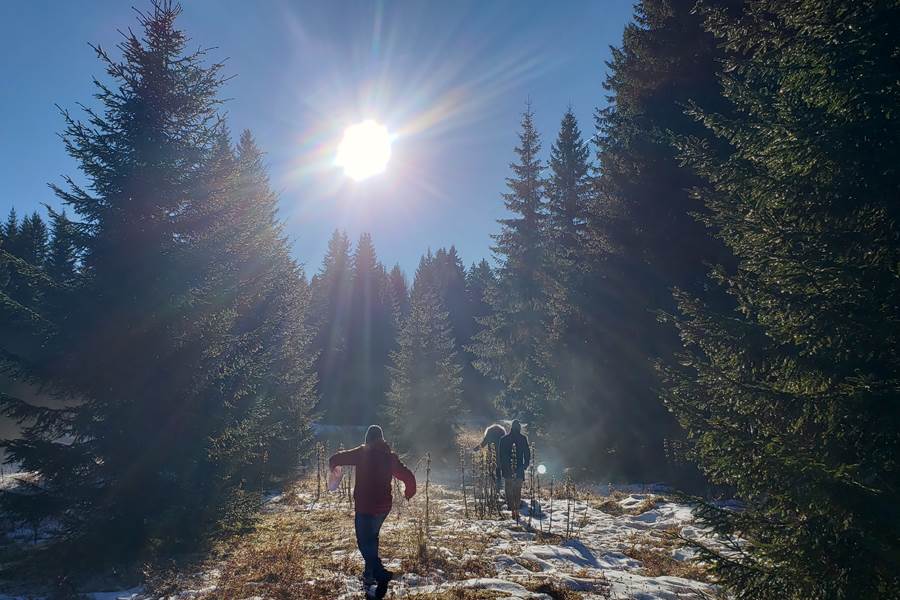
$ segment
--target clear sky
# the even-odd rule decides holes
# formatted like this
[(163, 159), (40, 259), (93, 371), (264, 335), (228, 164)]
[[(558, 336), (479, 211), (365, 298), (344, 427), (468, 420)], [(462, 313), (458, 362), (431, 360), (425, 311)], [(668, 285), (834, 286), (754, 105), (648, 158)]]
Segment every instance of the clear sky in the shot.
[[(225, 73), (235, 76), (223, 89), (232, 132), (251, 128), (264, 151), (296, 257), (305, 264), (309, 276), (317, 270), (332, 230), (342, 227), (355, 239), (362, 230), (371, 232), (381, 259), (389, 267), (397, 261), (410, 275), (425, 249), (456, 244), (466, 265), (490, 254), (491, 236), (504, 212), (501, 198), (524, 104), (530, 98), (547, 155), (565, 108), (572, 103), (586, 138), (593, 134), (593, 109), (605, 104), (604, 81), (610, 45), (620, 45), (623, 27), (631, 19), (632, 0), (471, 2), (460, 0), (287, 2), (283, 0), (186, 0), (180, 25), (192, 38), (191, 47), (216, 47), (209, 56), (226, 60)], [(46, 184), (78, 173), (57, 135), (64, 126), (55, 104), (78, 114), (77, 102), (92, 105), (92, 77), (106, 77), (88, 42), (113, 50), (122, 30), (137, 25), (132, 5), (145, 10), (141, 0), (74, 2), (0, 2), (0, 73), (3, 83), (0, 104), (0, 209), (4, 215), (13, 205), (21, 215), (45, 204), (59, 206)], [(352, 182), (331, 162), (344, 127), (367, 117), (383, 122), (397, 136), (387, 172), (361, 182)]]

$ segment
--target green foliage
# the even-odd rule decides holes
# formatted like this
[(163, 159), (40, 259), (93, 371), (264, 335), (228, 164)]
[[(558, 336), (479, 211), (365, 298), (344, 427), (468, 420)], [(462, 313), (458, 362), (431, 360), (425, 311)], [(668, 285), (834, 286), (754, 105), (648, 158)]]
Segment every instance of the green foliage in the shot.
[(705, 550), (723, 584), (738, 598), (893, 598), (898, 588), (900, 523), (897, 459), (900, 454), (900, 412), (898, 408), (900, 319), (895, 300), (900, 296), (900, 232), (897, 207), (900, 86), (896, 77), (900, 7), (896, 2), (780, 1), (748, 2), (740, 16), (707, 4), (704, 13), (709, 28), (728, 50), (722, 77), (723, 92), (734, 108), (728, 115), (695, 108), (692, 115), (732, 149), (724, 158), (698, 137), (682, 140), (683, 157), (705, 180), (695, 192), (710, 211), (705, 218), (739, 260), (736, 268), (717, 268), (713, 275), (734, 302), (731, 311), (707, 304), (686, 292), (680, 292), (678, 326), (685, 346), (680, 365), (669, 368), (668, 404), (690, 434), (694, 454), (712, 481), (734, 487), (748, 508), (738, 513), (707, 508), (704, 517), (719, 533), (747, 540), (724, 553)]
[[(27, 262), (4, 251), (4, 260), (41, 293), (23, 304), (1, 294), (2, 309), (32, 316), (2, 339), (2, 368), (17, 379), (37, 385), (45, 396), (39, 405), (4, 396), (0, 401), (4, 414), (23, 423), (23, 437), (2, 442), (10, 459), (38, 475), (29, 502), (20, 502), (20, 489), (4, 493), (3, 505), (31, 523), (54, 517), (62, 526), (64, 540), (80, 544), (80, 560), (134, 557), (138, 552), (193, 543), (215, 528), (215, 521), (242, 496), (290, 470), (308, 444), (307, 415), (315, 398), (306, 319), (308, 292), (302, 271), (294, 263), (275, 217), (276, 198), (269, 188), (260, 153), (247, 132), (233, 151), (219, 109), (220, 64), (205, 65), (205, 52), (185, 53), (186, 36), (174, 27), (179, 8), (163, 2), (139, 17), (144, 37), (126, 34), (119, 63), (97, 47), (111, 83), (97, 82), (100, 110), (87, 110), (86, 124), (66, 114), (65, 146), (89, 180), (89, 187), (54, 188), (62, 201), (76, 212), (77, 222), (52, 212), (53, 234), (49, 252), (30, 254)], [(35, 218), (15, 229), (17, 239), (30, 226), (33, 240), (42, 239)]]
[(309, 322), (316, 332), (314, 347), (318, 354), (317, 367), (321, 397), (320, 410), (329, 423), (368, 424), (383, 409), (388, 383), (389, 354), (395, 346), (401, 319), (408, 308), (408, 300), (402, 273), (397, 266), (390, 275), (378, 258), (371, 236), (366, 233), (361, 235), (352, 254), (349, 240), (344, 232), (334, 231), (320, 270), (311, 282), (312, 306)]
[(349, 395), (348, 381), (342, 374), (348, 360), (349, 328), (349, 317), (351, 293), (350, 242), (345, 233), (336, 230), (331, 237), (320, 271), (311, 280), (311, 308), (308, 318), (309, 324), (316, 333), (313, 347), (317, 353), (316, 368), (319, 382), (320, 410), (329, 422), (339, 422), (342, 401)]
[(715, 65), (719, 53), (713, 36), (702, 29), (702, 18), (692, 11), (692, 3), (645, 0), (635, 5), (635, 22), (625, 27), (621, 46), (613, 49), (606, 83), (609, 105), (597, 113), (596, 154), (594, 173), (576, 121), (570, 110), (563, 118), (550, 158), (550, 175), (547, 182), (549, 222), (545, 236), (549, 265), (545, 296), (549, 299), (550, 324), (546, 338), (551, 347), (553, 384), (559, 397), (551, 432), (569, 462), (612, 477), (685, 477), (691, 474), (675, 472), (664, 456), (664, 440), (681, 436), (677, 424), (659, 400), (655, 360), (671, 355), (679, 347), (675, 328), (658, 323), (657, 313), (675, 309), (670, 288), (677, 286), (700, 293), (705, 288), (706, 261), (726, 262), (724, 247), (691, 215), (703, 208), (687, 192), (699, 178), (680, 164), (672, 137), (706, 131), (683, 111), (690, 100), (707, 107), (721, 105)]
[(423, 257), (417, 271), (411, 294), (411, 307), (400, 336), (398, 349), (392, 354), (391, 383), (388, 399), (388, 417), (393, 435), (402, 449), (415, 451), (427, 451), (453, 459), (455, 455), (456, 424), (459, 420), (462, 389), (462, 369), (459, 364), (449, 315), (443, 307), (435, 282), (436, 259), (429, 254)]
[(504, 196), (505, 206), (513, 216), (500, 220), (501, 232), (495, 236), (496, 244), (494, 251), (500, 263), (497, 273), (497, 284), (490, 287), (485, 294), (492, 312), (478, 321), (482, 329), (476, 334), (468, 350), (475, 356), (475, 368), (503, 384), (496, 401), (497, 407), (508, 416), (521, 418), (532, 425), (532, 432), (543, 427), (540, 419), (554, 395), (547, 337), (548, 314), (547, 309), (547, 260), (545, 238), (547, 216), (541, 163), (539, 159), (540, 138), (534, 126), (530, 105), (523, 115), (518, 145), (515, 150), (520, 162), (511, 164), (513, 174), (506, 179), (509, 190)]

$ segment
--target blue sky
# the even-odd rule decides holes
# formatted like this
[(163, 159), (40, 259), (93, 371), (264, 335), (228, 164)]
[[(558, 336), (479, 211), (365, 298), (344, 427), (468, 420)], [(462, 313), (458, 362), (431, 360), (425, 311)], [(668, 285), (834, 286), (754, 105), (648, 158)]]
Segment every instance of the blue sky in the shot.
[[(283, 1), (187, 0), (179, 26), (192, 38), (191, 47), (215, 47), (209, 57), (226, 60), (225, 73), (235, 76), (223, 89), (230, 127), (235, 134), (249, 127), (266, 153), (273, 186), (280, 194), (282, 216), (296, 256), (311, 274), (317, 270), (332, 230), (342, 227), (355, 239), (361, 231), (371, 231), (382, 261), (390, 267), (397, 261), (410, 275), (425, 249), (455, 244), (467, 264), (490, 254), (491, 236), (504, 212), (501, 196), (525, 101), (530, 98), (547, 154), (566, 106), (573, 104), (586, 138), (592, 134), (594, 109), (605, 104), (604, 81), (610, 45), (620, 45), (623, 26), (631, 19), (632, 0), (469, 2), (463, 0), (289, 2)], [(147, 8), (139, 1), (53, 2), (0, 2), (0, 51), (4, 89), (0, 97), (0, 209), (4, 215), (14, 205), (20, 214), (58, 203), (46, 185), (78, 172), (57, 136), (63, 125), (56, 104), (77, 114), (77, 102), (92, 105), (92, 78), (106, 76), (87, 42), (111, 49), (121, 38), (117, 30), (137, 26), (132, 6)], [(330, 162), (344, 127), (367, 117), (384, 122), (397, 136), (387, 173), (354, 183)]]

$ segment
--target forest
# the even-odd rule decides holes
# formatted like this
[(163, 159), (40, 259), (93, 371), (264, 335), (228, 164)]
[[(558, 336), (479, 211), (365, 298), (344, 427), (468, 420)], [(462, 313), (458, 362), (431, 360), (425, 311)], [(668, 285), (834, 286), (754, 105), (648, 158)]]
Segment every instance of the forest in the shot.
[[(399, 451), (416, 456), (426, 451), (452, 470), (460, 427), (520, 418), (547, 457), (586, 481), (666, 481), (697, 505), (702, 523), (730, 543), (696, 548), (726, 598), (894, 598), (900, 588), (900, 402), (900, 3), (892, 0), (640, 0), (608, 62), (594, 123), (579, 123), (571, 109), (560, 115), (555, 131), (538, 131), (532, 104), (524, 103), (506, 180), (505, 216), (497, 222), (491, 255), (466, 266), (455, 247), (423, 248), (414, 274), (381, 262), (376, 238), (334, 230), (321, 265), (300, 265), (282, 221), (263, 153), (250, 131), (230, 131), (221, 89), (229, 74), (214, 51), (190, 50), (176, 4), (154, 2), (114, 52), (96, 47), (105, 75), (95, 80), (97, 108), (61, 109), (62, 141), (81, 173), (50, 187), (64, 208), (19, 215), (13, 207), (0, 231), (0, 409), (22, 432), (2, 442), (7, 464), (28, 475), (0, 491), (0, 510), (28, 526), (54, 523), (52, 542), (32, 559), (47, 566), (62, 552), (79, 568), (102, 571), (121, 561), (153, 561), (179, 555), (253, 523), (268, 490), (314, 460), (316, 427), (381, 425)], [(726, 510), (713, 499), (738, 498), (743, 510)]]

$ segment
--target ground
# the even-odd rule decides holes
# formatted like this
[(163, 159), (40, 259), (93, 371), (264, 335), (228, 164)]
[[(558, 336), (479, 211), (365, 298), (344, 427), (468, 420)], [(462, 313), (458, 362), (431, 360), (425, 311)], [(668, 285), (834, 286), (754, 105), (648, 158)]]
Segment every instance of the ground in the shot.
[[(562, 600), (585, 599), (685, 600), (718, 597), (704, 566), (696, 562), (682, 538), (701, 539), (704, 543), (716, 545), (693, 521), (692, 507), (666, 499), (664, 486), (573, 484), (563, 473), (549, 481), (530, 472), (523, 495), (522, 519), (516, 524), (508, 512), (484, 502), (491, 485), (485, 464), (475, 455), (464, 470), (457, 465), (432, 466), (423, 459), (411, 464), (419, 482), (419, 492), (410, 503), (402, 499), (401, 484), (395, 482), (394, 507), (382, 530), (381, 547), (386, 566), (400, 575), (391, 585), (387, 597), (429, 600), (466, 600), (509, 599)], [(359, 579), (362, 565), (353, 534), (352, 473), (345, 477), (338, 492), (325, 491), (325, 473), (314, 469), (266, 497), (262, 513), (253, 529), (221, 540), (206, 555), (175, 560), (170, 567), (148, 569), (141, 587), (73, 596), (93, 600), (238, 600), (344, 600), (364, 598)], [(40, 541), (41, 536), (22, 526), (7, 533), (6, 544), (0, 544), (0, 557)], [(0, 600), (40, 598), (41, 593), (4, 595), (0, 581)], [(474, 433), (460, 445), (470, 449), (478, 440)]]
[[(709, 583), (703, 567), (690, 562), (691, 554), (673, 534), (695, 537), (702, 533), (691, 524), (691, 509), (640, 486), (616, 490), (581, 487), (572, 501), (555, 496), (551, 516), (548, 490), (543, 489), (543, 511), (529, 519), (527, 509), (518, 525), (506, 513), (478, 520), (470, 487), (464, 500), (459, 487), (450, 488), (432, 483), (410, 502), (397, 501), (382, 533), (382, 553), (389, 568), (403, 574), (391, 586), (387, 598), (449, 600), (516, 599), (550, 600), (593, 599), (685, 600), (715, 597), (715, 587)], [(347, 488), (334, 492), (317, 491), (321, 486), (314, 475), (268, 497), (259, 523), (252, 532), (222, 541), (209, 556), (186, 567), (154, 571), (142, 588), (86, 595), (94, 600), (147, 600), (155, 598), (194, 600), (230, 599), (325, 600), (363, 599), (358, 578), (362, 565), (353, 537), (352, 509)]]

